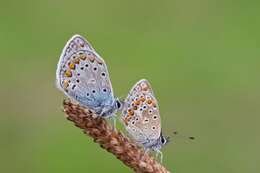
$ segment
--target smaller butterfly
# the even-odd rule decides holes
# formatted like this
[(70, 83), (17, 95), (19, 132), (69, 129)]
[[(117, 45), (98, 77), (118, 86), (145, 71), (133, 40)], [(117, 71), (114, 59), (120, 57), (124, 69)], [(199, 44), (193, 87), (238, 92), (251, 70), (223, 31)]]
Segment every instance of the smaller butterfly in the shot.
[(74, 35), (67, 43), (64, 48), (60, 57), (60, 59), (57, 65), (56, 78), (56, 83), (58, 88), (63, 92), (70, 98), (77, 101), (82, 105), (93, 111), (98, 115), (105, 117), (113, 117), (114, 113), (118, 111), (121, 105), (120, 101), (114, 97), (113, 91), (105, 61), (101, 57), (94, 49), (86, 39), (79, 35)]
[(142, 79), (133, 86), (125, 100), (124, 105), (122, 109), (122, 114), (121, 119), (127, 131), (134, 140), (139, 144), (143, 145), (146, 151), (150, 150), (150, 149), (155, 151), (161, 155), (161, 162), (162, 160), (162, 152), (159, 150), (170, 140), (162, 135), (161, 122), (158, 104), (153, 92), (151, 86), (147, 80)]

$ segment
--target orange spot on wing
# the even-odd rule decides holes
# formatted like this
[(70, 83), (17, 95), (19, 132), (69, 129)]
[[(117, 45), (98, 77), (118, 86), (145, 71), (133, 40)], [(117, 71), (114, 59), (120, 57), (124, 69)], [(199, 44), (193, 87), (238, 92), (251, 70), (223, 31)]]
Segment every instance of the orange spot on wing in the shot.
[(66, 70), (65, 75), (67, 77), (72, 77), (72, 73), (71, 70)]
[(133, 114), (127, 113), (129, 114), (125, 117), (124, 121), (126, 125), (128, 125), (128, 121), (129, 122), (131, 118), (134, 114)]
[(128, 115), (133, 116), (134, 115), (134, 111), (133, 110), (129, 110)]
[(136, 105), (140, 105), (140, 101), (138, 100), (133, 103)]
[(69, 86), (69, 82), (66, 80), (63, 81), (63, 86), (65, 89)]
[(80, 57), (79, 58), (83, 60), (85, 60), (87, 58), (86, 55), (80, 55)]
[(143, 98), (145, 97), (138, 99), (143, 102), (147, 99)]
[(70, 63), (69, 66), (70, 69), (75, 69), (75, 64), (74, 63)]
[(79, 64), (80, 60), (80, 58), (77, 58), (72, 61), (76, 64)]
[(152, 100), (147, 100), (148, 105), (149, 104), (152, 104)]

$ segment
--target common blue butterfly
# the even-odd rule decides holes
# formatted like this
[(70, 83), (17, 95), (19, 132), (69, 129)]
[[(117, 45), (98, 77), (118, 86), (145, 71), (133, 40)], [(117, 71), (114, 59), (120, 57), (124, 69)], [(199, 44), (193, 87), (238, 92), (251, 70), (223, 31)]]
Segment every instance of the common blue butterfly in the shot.
[(155, 97), (150, 84), (146, 79), (142, 79), (133, 86), (125, 100), (124, 105), (122, 109), (122, 114), (121, 119), (126, 128), (127, 131), (134, 140), (136, 142), (143, 145), (146, 151), (147, 150), (151, 149), (161, 154), (161, 161), (162, 159), (162, 154), (160, 150), (168, 141), (168, 138), (164, 137), (162, 134), (161, 126), (161, 122), (158, 103)]
[(74, 35), (67, 43), (64, 48), (60, 57), (59, 61), (57, 65), (56, 78), (57, 87), (63, 92), (70, 98), (80, 103), (80, 104), (93, 111), (98, 115), (105, 117), (113, 117), (114, 113), (117, 112), (121, 105), (120, 101), (114, 97), (112, 86), (110, 80), (109, 75), (105, 61), (101, 57), (94, 49), (86, 39), (79, 35)]

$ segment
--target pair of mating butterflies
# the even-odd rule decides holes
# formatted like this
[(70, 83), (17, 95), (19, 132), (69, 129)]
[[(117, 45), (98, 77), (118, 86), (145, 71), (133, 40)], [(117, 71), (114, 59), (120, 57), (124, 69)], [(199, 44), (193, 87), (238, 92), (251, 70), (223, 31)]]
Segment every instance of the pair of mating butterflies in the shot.
[(109, 76), (107, 67), (104, 60), (98, 54), (86, 39), (79, 35), (75, 35), (68, 41), (63, 50), (57, 67), (56, 77), (57, 81), (57, 87), (69, 97), (78, 102), (82, 105), (95, 112), (96, 114), (106, 118), (109, 117), (114, 117), (117, 111), (122, 111), (121, 119), (126, 129), (131, 136), (138, 144), (142, 144), (147, 149), (151, 149), (161, 153), (160, 150), (162, 146), (166, 144), (168, 140), (162, 135), (161, 128), (161, 123), (158, 104), (151, 87), (148, 81), (144, 79), (136, 83), (130, 91), (124, 102), (119, 101), (119, 99), (114, 97), (113, 91)]

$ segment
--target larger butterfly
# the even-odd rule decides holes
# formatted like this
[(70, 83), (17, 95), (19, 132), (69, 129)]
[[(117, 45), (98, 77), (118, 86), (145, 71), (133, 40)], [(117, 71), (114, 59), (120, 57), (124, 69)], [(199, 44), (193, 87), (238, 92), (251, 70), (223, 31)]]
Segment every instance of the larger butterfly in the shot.
[(160, 150), (168, 141), (168, 139), (162, 135), (161, 126), (161, 121), (159, 111), (158, 103), (156, 99), (152, 90), (151, 86), (147, 80), (143, 79), (136, 83), (130, 91), (126, 98), (123, 106), (121, 119), (126, 128), (127, 131), (130, 135), (138, 144), (142, 144), (146, 150), (151, 149), (161, 154), (161, 161), (162, 159), (162, 154)]
[(112, 117), (116, 111), (117, 112), (121, 105), (118, 99), (114, 97), (113, 91), (105, 61), (101, 57), (94, 49), (86, 39), (79, 35), (74, 35), (67, 43), (64, 48), (60, 57), (57, 67), (56, 75), (56, 79), (57, 87), (62, 91), (70, 98), (77, 101), (82, 105), (93, 111), (97, 114), (103, 117)]

